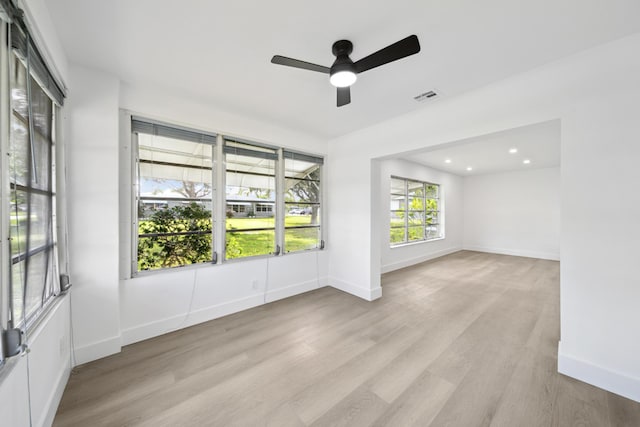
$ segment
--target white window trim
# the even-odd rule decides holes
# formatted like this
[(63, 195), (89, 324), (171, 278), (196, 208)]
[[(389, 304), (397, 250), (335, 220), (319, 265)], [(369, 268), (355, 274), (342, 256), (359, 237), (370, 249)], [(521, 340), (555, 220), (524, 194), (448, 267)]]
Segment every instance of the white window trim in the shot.
[[(217, 134), (212, 164), (213, 179), (212, 192), (212, 218), (213, 250), (216, 255), (216, 262), (206, 262), (153, 270), (137, 270), (137, 175), (138, 155), (137, 138), (130, 127), (132, 118), (162, 123), (168, 126), (195, 128), (190, 126), (150, 117), (144, 114), (120, 109), (120, 163), (129, 166), (129, 173), (121, 177), (120, 192), (120, 214), (123, 224), (130, 223), (130, 227), (120, 226), (120, 248), (121, 258), (120, 279), (127, 280), (142, 276), (180, 271), (185, 269), (204, 268), (258, 259), (320, 251), (325, 249), (325, 218), (323, 168), (320, 169), (320, 179), (321, 185), (319, 197), (320, 210), (319, 247), (285, 253), (284, 238), (285, 201), (284, 196), (284, 151), (289, 149), (246, 139), (236, 138), (223, 132), (210, 131)], [(220, 189), (226, 189), (224, 159), (224, 140), (225, 136), (235, 141), (244, 142), (260, 147), (276, 149), (278, 153), (276, 164), (276, 200), (274, 204), (276, 244), (280, 249), (278, 256), (273, 253), (225, 260), (226, 212), (226, 193)], [(310, 156), (324, 158), (323, 154), (305, 153)]]
[[(445, 220), (444, 191), (442, 185), (438, 183), (425, 181), (419, 179), (409, 178), (391, 175), (389, 180), (396, 179), (404, 181), (405, 215), (405, 223), (403, 228), (405, 232), (405, 241), (397, 243), (390, 242), (391, 228), (390, 221), (386, 221), (388, 229), (387, 236), (389, 240), (389, 247), (392, 249), (443, 240), (445, 239)], [(408, 240), (408, 208), (409, 195), (408, 194), (408, 185), (409, 181), (423, 184), (423, 198), (425, 207), (423, 210), (426, 218), (426, 200), (438, 200), (438, 224), (440, 227), (440, 232), (438, 236), (431, 238), (425, 238), (417, 240)], [(434, 185), (438, 187), (438, 198), (426, 198), (425, 186)], [(391, 187), (390, 185), (387, 197), (391, 197)], [(426, 228), (426, 223), (421, 227)]]

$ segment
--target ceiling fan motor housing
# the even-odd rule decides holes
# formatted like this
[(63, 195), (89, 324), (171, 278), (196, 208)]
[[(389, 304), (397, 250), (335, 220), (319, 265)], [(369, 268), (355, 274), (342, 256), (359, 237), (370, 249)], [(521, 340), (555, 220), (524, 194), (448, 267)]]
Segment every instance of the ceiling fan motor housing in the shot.
[(339, 72), (344, 71), (351, 72), (355, 74), (356, 70), (353, 61), (349, 57), (353, 50), (353, 45), (350, 41), (346, 40), (339, 40), (333, 44), (332, 51), (336, 57), (335, 61), (331, 67), (330, 71), (330, 75), (333, 75)]

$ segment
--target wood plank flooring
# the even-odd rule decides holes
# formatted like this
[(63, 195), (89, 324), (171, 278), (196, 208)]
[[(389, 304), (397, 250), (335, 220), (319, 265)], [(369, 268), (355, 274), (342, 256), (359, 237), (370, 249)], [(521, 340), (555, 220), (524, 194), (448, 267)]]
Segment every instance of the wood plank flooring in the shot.
[(462, 251), (439, 259), (383, 275), (383, 298), (370, 303), (328, 287), (125, 347), (120, 354), (74, 368), (53, 426), (471, 426), (640, 426), (640, 404), (557, 374), (557, 344), (559, 340), (559, 262)]

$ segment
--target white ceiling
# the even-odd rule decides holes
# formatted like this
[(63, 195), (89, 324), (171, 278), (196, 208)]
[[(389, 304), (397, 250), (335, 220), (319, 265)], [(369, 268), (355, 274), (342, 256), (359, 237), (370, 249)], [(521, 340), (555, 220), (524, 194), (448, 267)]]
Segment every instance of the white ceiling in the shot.
[[(556, 167), (560, 166), (560, 120), (556, 120), (547, 122), (526, 126), (446, 144), (443, 148), (402, 155), (401, 158), (447, 172), (463, 176), (542, 168)], [(517, 153), (510, 153), (509, 149), (516, 149)], [(531, 162), (527, 164), (523, 163), (525, 159)], [(471, 171), (467, 171), (467, 167), (472, 167)], [(450, 163), (445, 162), (450, 159)]]
[[(640, 2), (636, 0), (484, 0), (456, 0), (438, 1), (416, 0), (332, 0), (309, 2), (297, 0), (250, 1), (174, 0), (47, 0), (47, 5), (70, 61), (110, 72), (132, 85), (167, 88), (236, 113), (326, 137), (337, 136), (419, 108), (428, 108), (433, 102), (418, 103), (412, 98), (433, 88), (448, 98), (599, 44), (640, 31)], [(351, 59), (356, 60), (411, 34), (417, 34), (423, 50), (418, 54), (362, 74), (352, 89), (352, 104), (336, 109), (335, 91), (326, 75), (270, 64), (271, 56), (278, 54), (328, 66), (333, 62), (332, 43), (345, 37), (355, 44)]]

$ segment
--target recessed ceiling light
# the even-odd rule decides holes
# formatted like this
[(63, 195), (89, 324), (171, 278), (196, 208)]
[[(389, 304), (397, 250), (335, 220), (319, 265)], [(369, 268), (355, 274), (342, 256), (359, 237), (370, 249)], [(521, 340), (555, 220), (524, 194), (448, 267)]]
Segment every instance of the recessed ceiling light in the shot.
[(524, 159), (523, 162), (523, 164), (529, 164), (532, 162), (528, 159)]
[(447, 164), (451, 163), (451, 159), (445, 159), (445, 163), (449, 163)]
[(509, 151), (510, 154), (514, 154), (518, 152), (518, 149), (516, 148), (510, 148)]
[(466, 168), (467, 171), (471, 171), (474, 169), (470, 166)]

